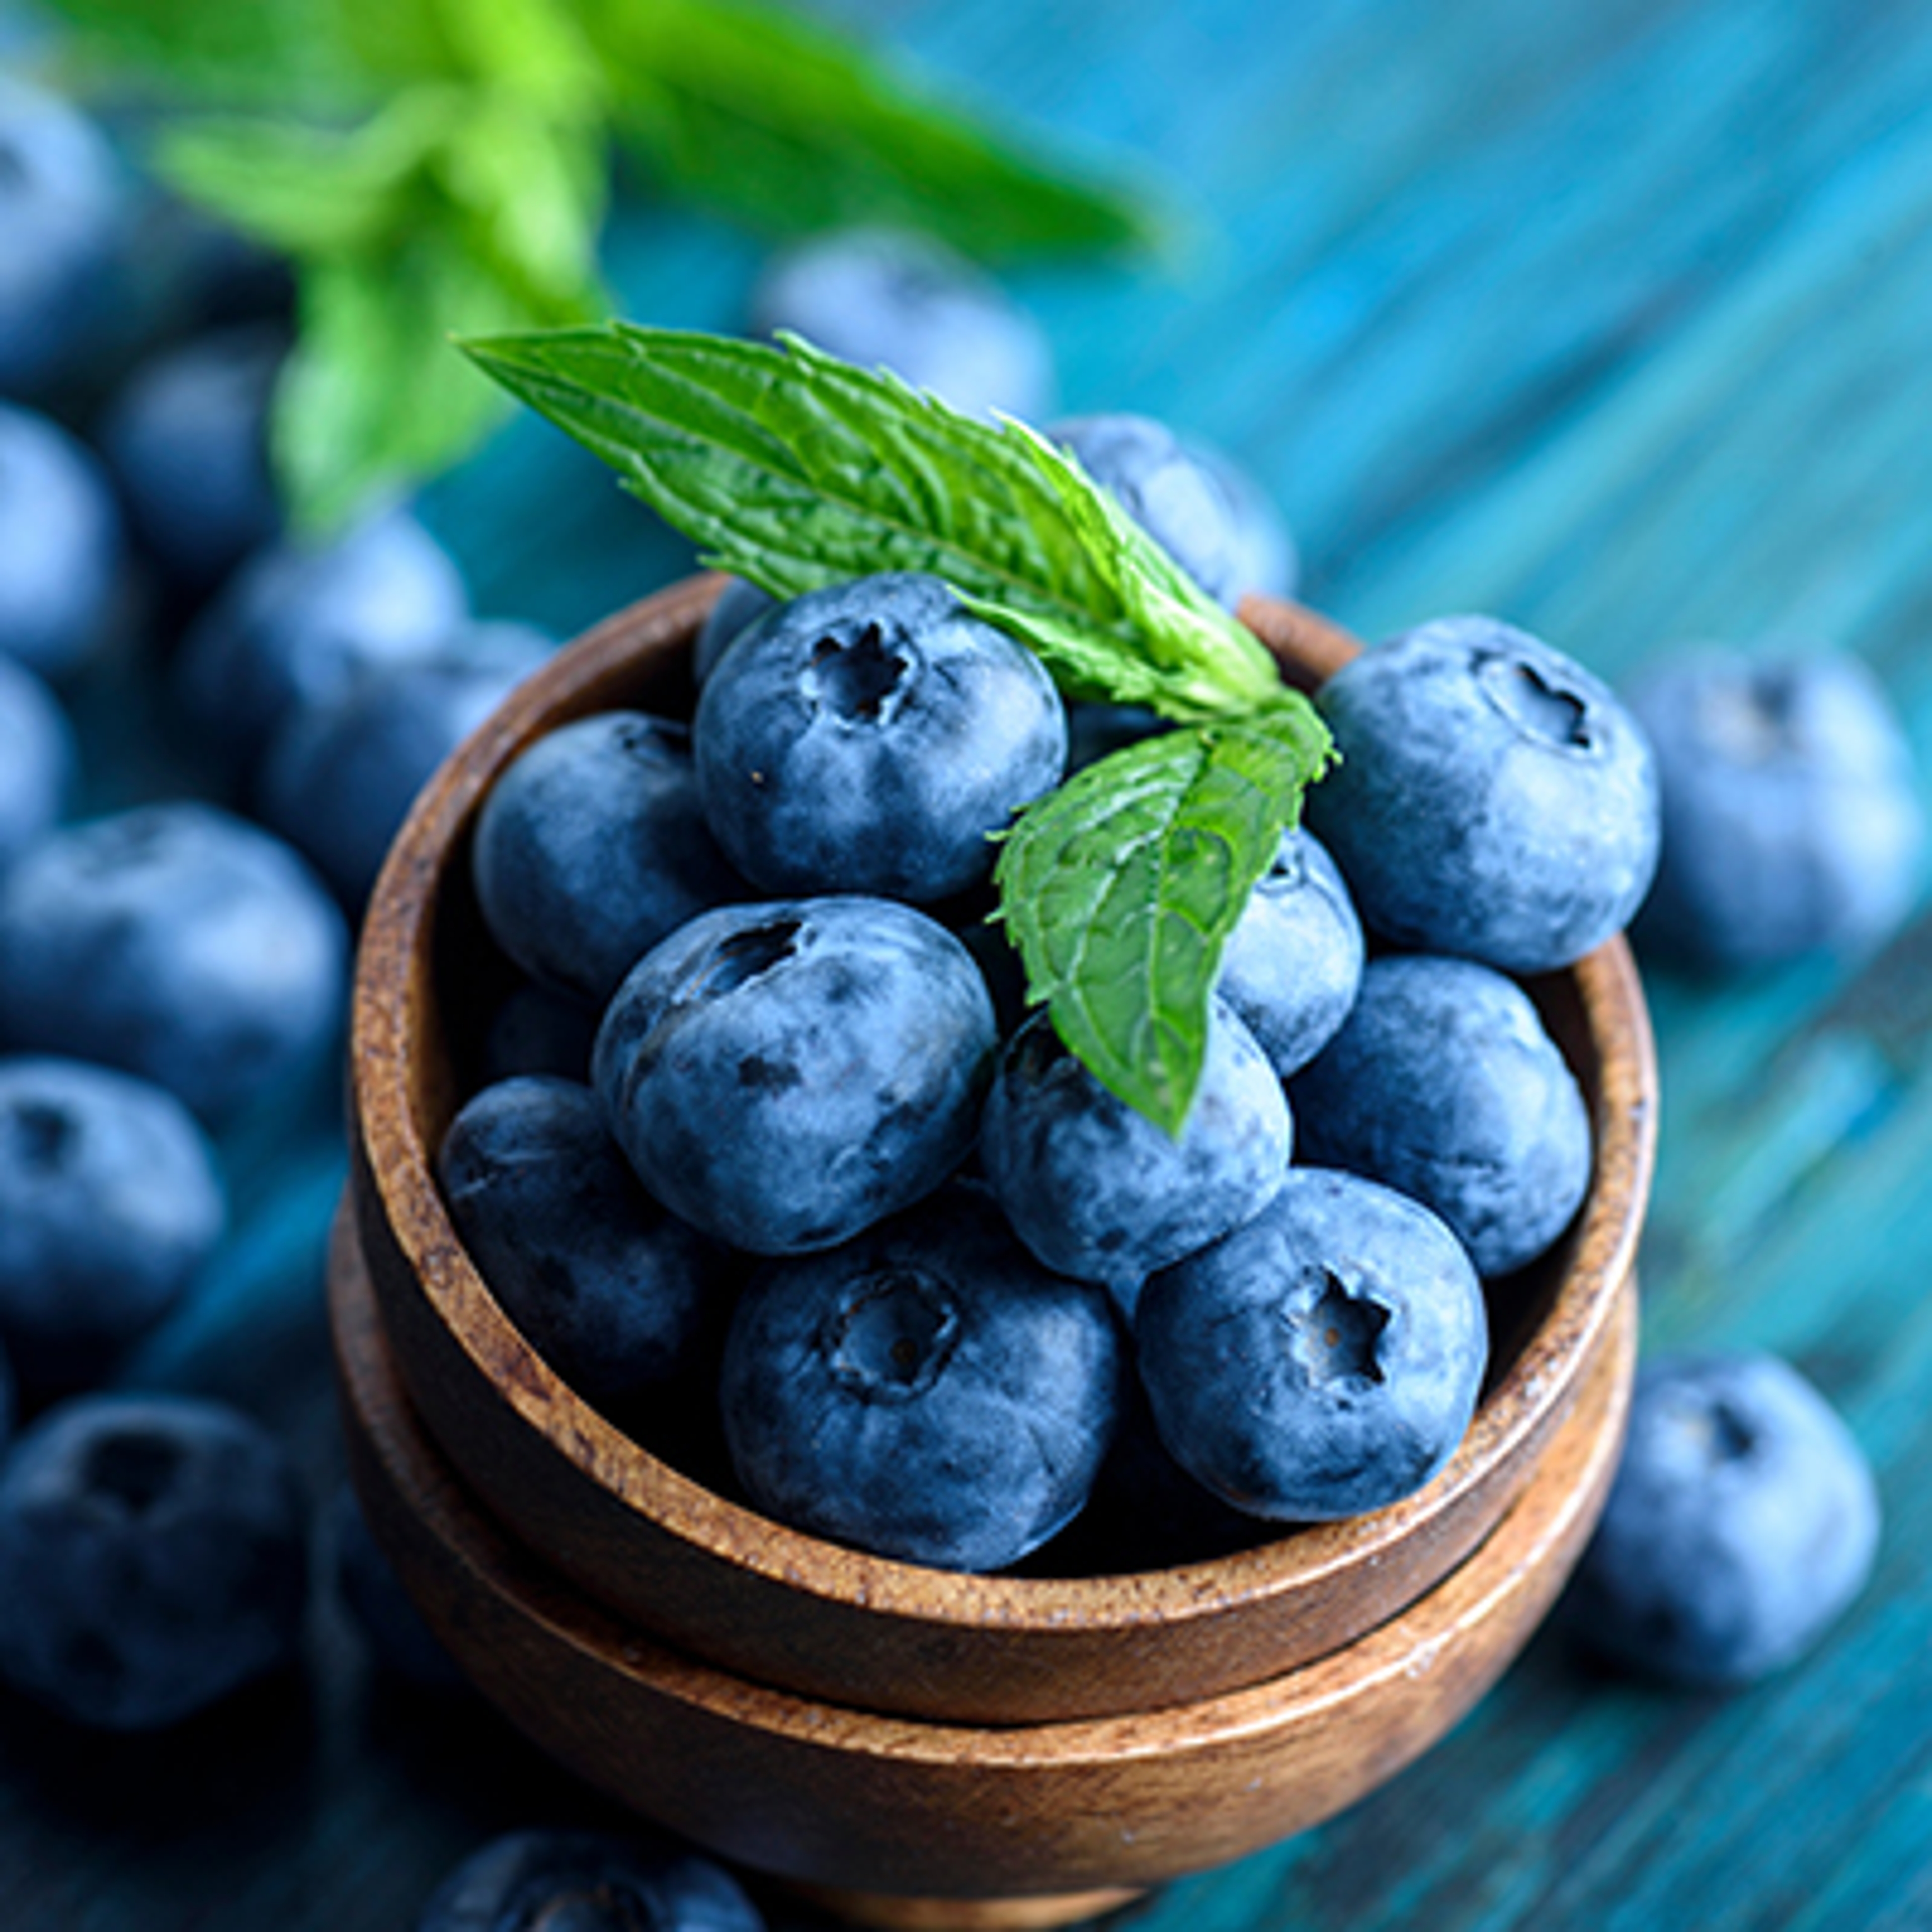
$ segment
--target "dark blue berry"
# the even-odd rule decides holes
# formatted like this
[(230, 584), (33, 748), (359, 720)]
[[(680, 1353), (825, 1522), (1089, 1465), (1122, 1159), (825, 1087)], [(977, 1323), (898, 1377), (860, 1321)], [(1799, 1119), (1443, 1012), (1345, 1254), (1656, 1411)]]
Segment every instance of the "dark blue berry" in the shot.
[(1081, 1280), (1108, 1284), (1129, 1306), (1142, 1277), (1222, 1234), (1261, 1209), (1280, 1184), (1288, 1162), (1292, 1128), (1281, 1084), (1244, 1024), (1218, 1000), (1211, 1013), (1206, 1060), (1185, 1128), (1174, 1138), (1106, 1089), (1061, 1043), (1046, 1013), (1036, 1014), (1008, 1044), (985, 1109), (979, 1148), (985, 1172), (1015, 1231), (1045, 1266)]
[(1926, 824), (1907, 738), (1880, 686), (1860, 660), (1828, 652), (1760, 656), (1712, 646), (1672, 660), (1632, 688), (1629, 701), (1654, 746), (1662, 808), (1662, 845), (1657, 879), (1636, 929), (1645, 947), (1702, 968), (1733, 970), (1779, 962), (1811, 952), (1852, 952), (1882, 941), (1910, 913), (1918, 883)]
[(344, 690), (367, 668), (425, 655), (466, 618), (466, 594), (454, 562), (418, 521), (399, 512), (378, 514), (320, 548), (290, 539), (251, 556), (190, 628), (175, 668), (177, 697), (205, 748), (239, 768), (252, 769), (291, 705), (319, 704)]
[(500, 1836), (474, 1853), (445, 1880), (424, 1906), (415, 1932), (764, 1932), (763, 1917), (736, 1880), (721, 1864), (662, 1839), (632, 1844), (589, 1832), (530, 1830)]
[(878, 1554), (954, 1569), (987, 1571), (1013, 1563), (1059, 1530), (1087, 1500), (1122, 1407), (1123, 1351), (1107, 1295), (1046, 1271), (1022, 1249), (983, 1191), (962, 1185), (940, 1193), (827, 1253), (770, 1264), (746, 1288), (728, 1340), (720, 1394), (725, 1430), (739, 1478), (757, 1506), (788, 1524)]
[(1231, 609), (1249, 591), (1286, 595), (1293, 585), (1293, 544), (1257, 488), (1219, 454), (1210, 458), (1184, 444), (1165, 425), (1144, 416), (1109, 413), (1063, 418), (1047, 426), (1048, 440), (1071, 449), (1088, 474), (1108, 489), (1126, 512), (1209, 596)]
[(438, 1154), (438, 1173), (454, 1225), (494, 1295), (518, 1328), (564, 1378), (593, 1401), (664, 1388), (694, 1369), (709, 1322), (725, 1292), (724, 1259), (710, 1240), (665, 1210), (645, 1191), (610, 1135), (597, 1096), (586, 1085), (531, 1076), (499, 1083), (468, 1100), (451, 1125)]
[(1405, 955), (1372, 960), (1364, 971), (1355, 1005), (1334, 1039), (1291, 1085), (1304, 1160), (1373, 1178), (1426, 1204), (1456, 1232), (1483, 1275), (1501, 1274), (1524, 1264), (1550, 1246), (1575, 1216), (1592, 1178), (1592, 1138), (1588, 1110), (1578, 1084), (1523, 989), (1504, 976), (1468, 961)]
[(1315, 700), (1334, 735), (1341, 762), (1308, 794), (1306, 820), (1342, 868), (1365, 925), (1405, 946), (1473, 958), (1509, 971), (1530, 973), (1568, 965), (1622, 928), (1649, 888), (1658, 837), (1657, 787), (1648, 742), (1634, 718), (1600, 681), (1538, 640), (1488, 617), (1440, 619), (1364, 653), (1327, 680)]
[(994, 1015), (983, 980), (962, 944), (938, 923), (896, 902), (850, 896), (728, 908), (700, 916), (645, 956), (606, 1012), (594, 1051), (593, 1076), (616, 1138), (649, 1190), (682, 1218), (725, 1241), (758, 1253), (789, 1253), (830, 1247), (933, 1191), (968, 1151), (996, 1048)]
[(1871, 1471), (1851, 1432), (1817, 1391), (1790, 1366), (1771, 1355), (1670, 1357), (1646, 1364), (1639, 1376), (1622, 1461), (1606, 1508), (1575, 1578), (1567, 1610), (1574, 1630), (1595, 1651), (1635, 1669), (1670, 1679), (1717, 1688), (1744, 1684), (1792, 1661), (1814, 1645), (1863, 1586), (1875, 1558), (1880, 1509)]
[(92, 122), (63, 100), (0, 71), (0, 394), (34, 394), (75, 368), (100, 334), (126, 216), (127, 192), (110, 146)]
[(776, 600), (746, 580), (730, 578), (706, 617), (692, 650), (692, 676), (700, 685), (706, 680), (727, 647), (753, 622), (774, 607)]
[(59, 829), (42, 840), (0, 882), (0, 1035), (14, 1048), (99, 1060), (156, 1081), (208, 1119), (220, 1116), (308, 1066), (335, 1039), (346, 992), (347, 938), (341, 916), (313, 873), (280, 840), (214, 807), (186, 802), (155, 805)]
[(106, 635), (124, 565), (124, 544), (118, 513), (104, 473), (92, 455), (56, 424), (32, 411), (0, 403), (0, 657), (9, 657), (48, 677), (58, 678), (79, 666), (101, 645)]
[(490, 1015), (482, 1040), (478, 1086), (486, 1086), (521, 1075), (548, 1075), (587, 1084), (596, 1033), (601, 1016), (597, 1008), (527, 981), (508, 994)]
[(273, 392), (289, 346), (284, 331), (271, 323), (224, 329), (164, 348), (136, 368), (110, 404), (100, 427), (100, 441), (138, 538), (170, 578), (193, 593), (208, 591), (249, 554), (275, 537), (282, 521), (268, 458), (268, 417)]
[(74, 734), (64, 712), (53, 695), (34, 674), (0, 652), (0, 874), (55, 824), (72, 784), (77, 760)]
[(1069, 740), (1067, 770), (1070, 775), (1144, 740), (1172, 728), (1148, 706), (1077, 700), (1066, 705)]
[(306, 1524), (290, 1460), (278, 1442), (245, 1416), (216, 1402), (169, 1396), (96, 1396), (78, 1398), (47, 1412), (20, 1438), (0, 1474), (0, 1677), (67, 1717), (98, 1727), (128, 1731), (154, 1729), (176, 1722), (293, 1659), (299, 1642), (307, 1582)]
[(969, 416), (998, 412), (1036, 421), (1050, 403), (1054, 380), (1049, 351), (1040, 326), (994, 283), (944, 245), (921, 235), (867, 228), (825, 236), (800, 244), (774, 261), (754, 294), (752, 332), (793, 332), (835, 356), (868, 369), (883, 366)]
[(225, 1195), (212, 1150), (194, 1119), (171, 1094), (147, 1082), (74, 1060), (0, 1057), (0, 1334), (28, 1384), (44, 1389), (80, 1387), (102, 1376), (130, 1344), (166, 1315), (192, 1282), (226, 1228)]
[(519, 756), (494, 785), (478, 820), (472, 850), (473, 880), (484, 920), (500, 947), (529, 974), (578, 999), (602, 1006), (643, 954), (699, 913), (745, 895), (746, 889), (713, 840), (702, 810), (685, 728), (640, 712), (618, 710), (581, 719), (547, 734)]
[(452, 633), (423, 657), (370, 668), (331, 698), (292, 705), (269, 744), (258, 784), (263, 818), (316, 866), (346, 906), (358, 909), (368, 898), (388, 850), (417, 795), (453, 752), (555, 648), (554, 639), (520, 624), (471, 625)]
[(1312, 835), (1293, 829), (1284, 834), (1274, 862), (1257, 883), (1224, 951), (1216, 991), (1248, 1027), (1279, 1076), (1286, 1078), (1300, 1069), (1325, 1046), (1342, 1024), (1355, 998), (1364, 963), (1364, 936), (1346, 886), (1332, 860)]
[(693, 750), (706, 817), (719, 843), (746, 877), (767, 892), (864, 892), (928, 902), (965, 890), (989, 874), (994, 852), (989, 836), (1008, 827), (1015, 813), (1060, 782), (1066, 757), (1065, 711), (1040, 661), (1017, 640), (969, 614), (950, 588), (934, 578), (898, 573), (865, 579), (805, 596), (771, 612), (740, 637), (704, 686), (693, 728)]
[(1429, 1210), (1390, 1190), (1351, 1174), (1296, 1167), (1262, 1212), (1224, 1239), (1150, 1278), (1142, 1294), (1136, 1320), (1136, 1353), (1157, 1426), (1168, 1450), (1205, 1486), (1241, 1510), (1276, 1520), (1328, 1520), (1382, 1508), (1424, 1486), (1449, 1461), (1473, 1416), (1487, 1356), (1486, 1318), (1478, 1278), (1454, 1235)]

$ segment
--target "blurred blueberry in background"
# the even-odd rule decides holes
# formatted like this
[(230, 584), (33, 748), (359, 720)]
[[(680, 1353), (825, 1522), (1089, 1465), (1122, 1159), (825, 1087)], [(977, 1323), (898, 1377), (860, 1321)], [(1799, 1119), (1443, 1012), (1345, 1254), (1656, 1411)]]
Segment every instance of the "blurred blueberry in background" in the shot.
[(1656, 956), (1715, 972), (1742, 970), (1819, 952), (1852, 952), (1883, 941), (1908, 915), (1917, 894), (1925, 840), (1925, 814), (1906, 734), (1881, 685), (1858, 658), (1822, 650), (1750, 652), (1712, 646), (1691, 650), (1634, 681), (1629, 702), (1654, 747), (1663, 818), (1658, 874), (1636, 928), (1640, 943)]
[(121, 581), (124, 540), (120, 517), (104, 470), (93, 454), (60, 425), (28, 408), (0, 403), (0, 656), (10, 657), (47, 676), (58, 678), (77, 669), (106, 639)]
[(295, 703), (274, 736), (262, 766), (258, 791), (264, 820), (312, 862), (351, 911), (358, 910), (370, 892), (389, 846), (418, 794), (446, 758), (554, 648), (554, 640), (528, 626), (500, 623), (470, 625), (454, 632), (425, 656), (370, 667), (340, 691), (316, 704)]
[(207, 592), (243, 558), (276, 535), (281, 520), (268, 463), (267, 422), (270, 400), (289, 345), (286, 332), (275, 324), (254, 324), (212, 332), (154, 352), (135, 370), (111, 402), (99, 428), (102, 444), (138, 538), (171, 580), (190, 593)]
[(0, 654), (0, 875), (26, 849), (56, 823), (73, 780), (77, 755), (72, 729), (57, 700), (38, 678), (23, 666)]
[(59, 98), (0, 71), (0, 394), (23, 396), (37, 394), (82, 360), (103, 325), (110, 266), (121, 240), (127, 193), (118, 162), (104, 136), (84, 114)]
[(829, 352), (868, 369), (883, 366), (968, 414), (1004, 413), (1036, 422), (1050, 405), (1055, 385), (1050, 352), (1042, 329), (997, 283), (944, 245), (926, 236), (886, 229), (860, 229), (830, 234), (800, 243), (770, 262), (752, 298), (752, 328), (757, 334), (790, 330)]
[(230, 1114), (280, 1080), (308, 1070), (336, 1039), (346, 988), (347, 937), (341, 915), (308, 866), (279, 838), (214, 806), (184, 801), (149, 806), (60, 829), (37, 844), (0, 883), (0, 1042), (22, 1050), (92, 1058), (157, 1081), (206, 1119)]
[(414, 517), (394, 511), (376, 514), (320, 546), (292, 540), (276, 544), (248, 560), (190, 628), (174, 670), (177, 698), (202, 748), (238, 770), (252, 770), (292, 704), (317, 704), (344, 690), (364, 669), (427, 655), (467, 615), (467, 592), (454, 562)]

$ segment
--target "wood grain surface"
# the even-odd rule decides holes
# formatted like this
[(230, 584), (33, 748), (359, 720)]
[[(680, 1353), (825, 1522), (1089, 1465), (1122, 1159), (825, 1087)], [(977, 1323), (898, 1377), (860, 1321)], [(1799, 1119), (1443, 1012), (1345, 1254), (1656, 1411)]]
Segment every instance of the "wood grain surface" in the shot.
[[(1489, 609), (1540, 632), (1613, 679), (1696, 637), (1819, 638), (1869, 660), (1902, 705), (1924, 770), (1932, 759), (1932, 14), (1914, 0), (1305, 0), (826, 1), (827, 10), (1078, 152), (1143, 164), (1192, 214), (1192, 243), (1168, 266), (1037, 273), (1017, 286), (1048, 326), (1069, 409), (1142, 408), (1231, 448), (1283, 504), (1304, 544), (1306, 598), (1368, 637), (1452, 609)], [(1922, 917), (1874, 958), (1810, 964), (1730, 986), (1651, 978), (1665, 1094), (1658, 1184), (1642, 1263), (1646, 1346), (1770, 1346), (1790, 1354), (1840, 1407), (1878, 1466), (1888, 1526), (1874, 1583), (1822, 1648), (1797, 1670), (1735, 1698), (1686, 1697), (1590, 1675), (1552, 1627), (1449, 1740), (1337, 1820), (1162, 1894), (1136, 1922), (1149, 1932), (1908, 1932), (1932, 1922), (1932, 923)], [(429, 1705), (382, 1685), (326, 1594), (302, 1676), (171, 1738), (106, 1744), (0, 1708), (0, 1923), (13, 1932), (405, 1932), (442, 1870), (496, 1829), (614, 1816), (484, 1714)], [(321, 1300), (324, 1234), (345, 1176), (341, 1122), (329, 1088), (272, 1097), (225, 1142), (238, 1225), (193, 1300), (128, 1370), (130, 1382), (209, 1390), (242, 1402), (294, 1439), (321, 1493), (340, 1468)], [(561, 438), (526, 422), (433, 494), (428, 512), (470, 570), (479, 609), (573, 630), (685, 573), (689, 554)], [(627, 313), (658, 322), (730, 327), (742, 316), (758, 244), (698, 219), (639, 204), (614, 224), (610, 262)], [(79, 692), (94, 805), (164, 794), (197, 778), (156, 740), (152, 664), (111, 664)]]

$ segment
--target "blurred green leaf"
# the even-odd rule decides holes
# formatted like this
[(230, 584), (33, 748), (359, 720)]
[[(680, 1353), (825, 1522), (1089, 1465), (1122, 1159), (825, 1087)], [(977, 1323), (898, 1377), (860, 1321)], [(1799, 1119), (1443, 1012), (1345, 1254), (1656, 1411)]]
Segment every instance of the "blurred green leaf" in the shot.
[(411, 90), (357, 130), (340, 132), (278, 120), (207, 117), (164, 134), (155, 152), (156, 169), (171, 185), (265, 245), (299, 256), (330, 256), (379, 243), (419, 214), (420, 178), (436, 151), (461, 124), (465, 103), (457, 90)]
[(358, 492), (406, 486), (459, 457), (490, 420), (489, 389), (442, 345), (446, 334), (491, 334), (582, 321), (602, 308), (595, 260), (614, 129), (620, 126), (671, 189), (776, 233), (872, 221), (916, 226), (987, 259), (1140, 245), (1155, 233), (1146, 204), (1118, 188), (1082, 182), (900, 79), (845, 38), (758, 0), (55, 0), (95, 68), (220, 110), (167, 128), (158, 148), (160, 170), (181, 192), (296, 263), (302, 334), (278, 406), (275, 447), (296, 523), (312, 529), (349, 514)]
[(73, 28), (74, 57), (83, 70), (154, 82), (179, 94), (228, 106), (272, 108), (280, 112), (322, 110), (368, 98), (367, 78), (344, 33), (340, 0), (44, 0), (48, 9)]
[(302, 261), (298, 340), (278, 398), (273, 443), (278, 474), (298, 527), (323, 530), (350, 515), (363, 496), (403, 489), (436, 473), (466, 451), (500, 411), (493, 390), (448, 349), (450, 333), (562, 325), (583, 319), (600, 305), (594, 250), (602, 214), (603, 173), (595, 137), (519, 95), (434, 82), (403, 89), (384, 110), (352, 132), (334, 134), (265, 122), (200, 122), (170, 137), (160, 157), (170, 178), (241, 229)]
[(346, 44), (362, 69), (371, 76), (394, 83), (454, 80), (483, 82), (562, 115), (596, 115), (601, 82), (598, 65), (581, 34), (567, 0), (335, 0)]
[(1008, 260), (1047, 254), (1141, 250), (1165, 239), (1165, 224), (1144, 194), (1078, 175), (1005, 137), (985, 121), (917, 87), (849, 40), (784, 10), (747, 0), (575, 0), (588, 37), (606, 63), (616, 127), (658, 178), (688, 196), (772, 234), (793, 234), (868, 222), (916, 226), (987, 261)]

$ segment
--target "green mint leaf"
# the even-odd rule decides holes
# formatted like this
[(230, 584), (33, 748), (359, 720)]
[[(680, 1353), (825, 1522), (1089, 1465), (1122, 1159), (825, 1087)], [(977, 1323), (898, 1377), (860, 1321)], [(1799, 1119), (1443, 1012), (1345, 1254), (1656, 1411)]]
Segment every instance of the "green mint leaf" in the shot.
[(315, 265), (302, 278), (299, 336), (277, 394), (271, 443), (277, 474), (296, 526), (316, 535), (342, 525), (369, 498), (409, 488), (445, 466), (482, 435), (496, 418), (495, 398), (448, 356), (447, 338), (430, 318), (520, 313), (493, 276), (448, 236), (430, 232), (379, 256)]
[(250, 106), (283, 112), (328, 109), (367, 98), (367, 85), (344, 39), (337, 0), (46, 0), (50, 10), (72, 28), (71, 56), (82, 71), (158, 82), (175, 94), (230, 107)]
[(1168, 225), (1145, 194), (1078, 175), (1018, 146), (981, 119), (941, 100), (844, 38), (788, 10), (746, 0), (576, 0), (586, 37), (605, 61), (616, 124), (656, 178), (690, 198), (770, 234), (794, 234), (870, 222), (914, 226), (989, 262), (1076, 252), (1136, 250), (1166, 242)]
[(1111, 1092), (1174, 1136), (1181, 1131), (1197, 1088), (1206, 1051), (1209, 1004), (1222, 952), (1254, 884), (1272, 862), (1283, 832), (1298, 821), (1304, 786), (1323, 768), (1327, 738), (1310, 710), (1286, 693), (1252, 716), (1170, 733), (1142, 742), (1089, 767), (1024, 812), (1003, 844), (995, 874), (1008, 935), (1021, 952), (1032, 998), (1047, 1004), (1060, 1038)]
[(380, 112), (349, 131), (325, 131), (270, 122), (207, 120), (188, 124), (163, 144), (159, 164), (177, 185), (248, 233), (297, 257), (300, 334), (277, 398), (272, 440), (278, 475), (297, 527), (317, 532), (342, 523), (368, 496), (412, 486), (458, 458), (484, 434), (501, 410), (498, 394), (447, 350), (452, 332), (554, 325), (578, 319), (599, 304), (594, 259), (604, 188), (596, 146), (537, 103), (496, 88), (440, 82), (403, 88)]
[(1202, 592), (1075, 463), (1022, 425), (968, 418), (886, 373), (861, 370), (793, 340), (785, 347), (616, 322), (604, 327), (465, 344), (484, 370), (617, 469), (630, 488), (726, 567), (782, 598), (883, 570), (921, 571), (943, 577), (980, 613), (1031, 645), (1070, 693), (1146, 704), (1179, 721), (1244, 712), (1279, 693), (1274, 664), (1259, 642)]
[(388, 85), (454, 80), (509, 92), (558, 114), (582, 118), (596, 112), (603, 80), (597, 63), (580, 32), (568, 0), (337, 0), (346, 45), (363, 72)]
[(419, 98), (411, 96), (356, 134), (280, 122), (213, 117), (190, 121), (163, 134), (154, 157), (157, 172), (185, 196), (256, 241), (298, 257), (336, 254), (379, 244), (410, 220), (414, 206), (413, 179), (443, 130), (440, 116), (426, 116)]
[(464, 344), (488, 373), (616, 467), (633, 490), (728, 568), (782, 598), (882, 570), (926, 571), (948, 580), (976, 611), (1031, 644), (1070, 692), (1148, 704), (1192, 728), (1147, 742), (1090, 769), (1024, 812), (1004, 841), (995, 874), (1010, 934), (1066, 1044), (1112, 1092), (1173, 1133), (1184, 1124), (1201, 1077), (1212, 987), (1226, 936), (1331, 751), (1327, 732), (1306, 698), (1284, 688), (1263, 646), (1214, 604), (1072, 460), (1022, 425), (968, 418), (885, 374), (858, 370), (793, 339), (784, 347), (620, 324)]

